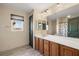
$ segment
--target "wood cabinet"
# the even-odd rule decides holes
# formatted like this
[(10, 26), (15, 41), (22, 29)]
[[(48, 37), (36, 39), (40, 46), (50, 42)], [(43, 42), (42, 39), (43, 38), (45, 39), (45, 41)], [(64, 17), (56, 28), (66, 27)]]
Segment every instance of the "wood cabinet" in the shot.
[(42, 55), (44, 51), (44, 40), (39, 38), (39, 51)]
[(60, 55), (63, 56), (77, 56), (78, 54), (78, 50), (71, 48), (66, 46), (60, 45)]
[(36, 36), (35, 41), (35, 49), (39, 51), (39, 52), (45, 56), (79, 56), (79, 50), (66, 46), (59, 44), (58, 44), (54, 42), (43, 39), (37, 38)]
[(50, 42), (50, 56), (58, 56), (59, 54), (59, 44), (52, 42)]
[(50, 42), (48, 40), (44, 40), (44, 54), (45, 56), (49, 56), (50, 55), (49, 52), (50, 54), (49, 47), (50, 49), (49, 44)]
[(36, 36), (35, 38), (35, 49), (38, 50), (39, 48), (39, 40)]

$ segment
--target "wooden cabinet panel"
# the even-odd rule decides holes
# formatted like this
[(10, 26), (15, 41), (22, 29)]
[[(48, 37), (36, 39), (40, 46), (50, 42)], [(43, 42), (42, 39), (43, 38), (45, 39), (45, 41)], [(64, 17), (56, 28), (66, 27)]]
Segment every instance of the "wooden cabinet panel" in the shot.
[(59, 54), (59, 45), (57, 43), (51, 42), (50, 43), (50, 56), (58, 56)]
[(44, 40), (39, 38), (39, 51), (42, 55), (44, 51), (44, 49), (43, 51), (44, 47)]
[(35, 49), (38, 50), (39, 48), (39, 39), (37, 38), (35, 38)]
[(44, 41), (44, 54), (45, 56), (49, 56), (49, 52), (50, 54), (49, 49), (49, 41), (45, 40)]
[(78, 50), (65, 46), (62, 46), (61, 44), (60, 49), (60, 55), (63, 56), (77, 56), (78, 54)]

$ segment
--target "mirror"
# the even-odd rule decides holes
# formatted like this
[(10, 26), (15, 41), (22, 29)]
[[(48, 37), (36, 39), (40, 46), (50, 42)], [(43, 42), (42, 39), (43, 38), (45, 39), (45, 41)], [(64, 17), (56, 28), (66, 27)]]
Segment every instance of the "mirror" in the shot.
[(46, 30), (46, 22), (44, 20), (42, 23), (42, 30)]
[(47, 30), (48, 26), (46, 21), (44, 21), (40, 20), (39, 22), (38, 20), (38, 30)]
[[(56, 19), (56, 35), (70, 37), (79, 38), (79, 5), (78, 5), (76, 6), (75, 6), (71, 8), (66, 9), (55, 14), (48, 16), (49, 20), (53, 20)], [(52, 29), (53, 28), (52, 26), (54, 25), (51, 25)], [(50, 31), (51, 29), (47, 29)], [(49, 25), (49, 27), (50, 27), (50, 26)]]
[(38, 30), (41, 30), (42, 24), (40, 21), (38, 24)]

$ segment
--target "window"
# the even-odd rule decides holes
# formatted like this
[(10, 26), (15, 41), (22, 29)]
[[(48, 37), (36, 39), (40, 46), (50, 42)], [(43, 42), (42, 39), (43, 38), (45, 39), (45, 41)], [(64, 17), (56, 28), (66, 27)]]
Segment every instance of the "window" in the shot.
[(23, 16), (22, 16), (11, 14), (11, 30), (14, 31), (23, 31), (24, 18)]

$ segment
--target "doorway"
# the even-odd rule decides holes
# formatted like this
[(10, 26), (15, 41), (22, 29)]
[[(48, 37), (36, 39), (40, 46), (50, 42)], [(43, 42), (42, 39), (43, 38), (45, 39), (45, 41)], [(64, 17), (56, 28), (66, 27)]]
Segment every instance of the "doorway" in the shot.
[(29, 17), (29, 44), (33, 49), (33, 15), (32, 15), (30, 16)]

